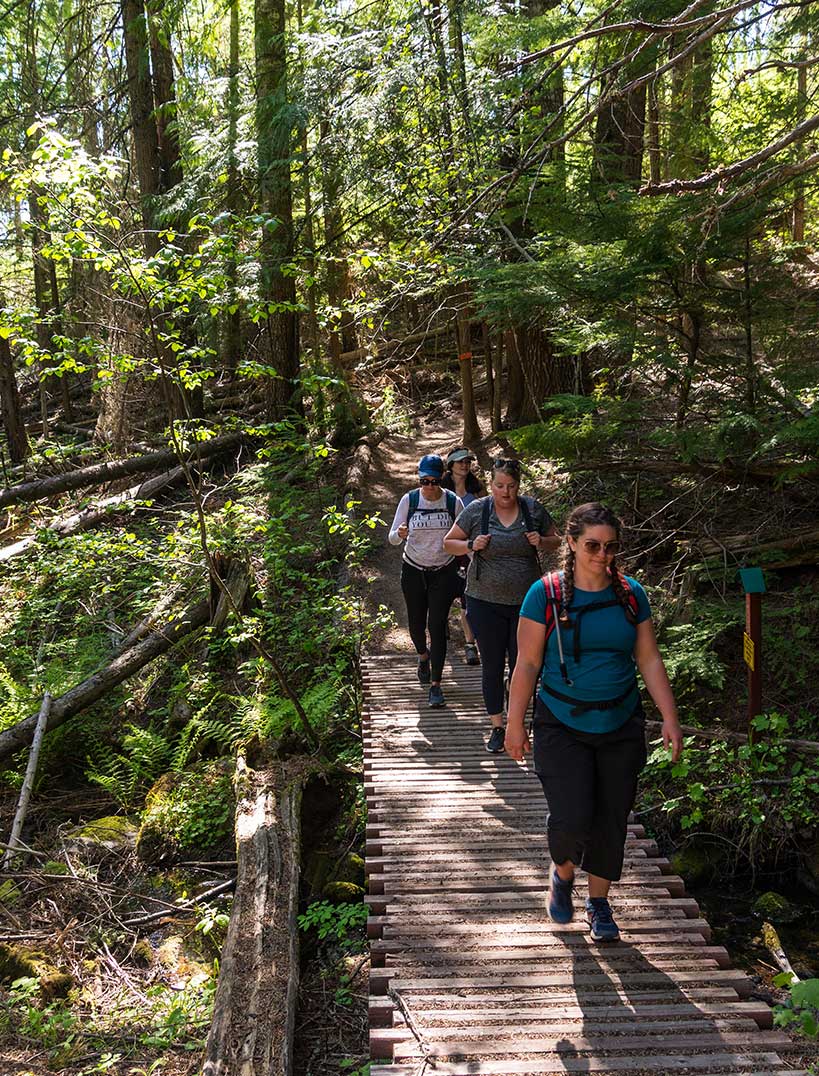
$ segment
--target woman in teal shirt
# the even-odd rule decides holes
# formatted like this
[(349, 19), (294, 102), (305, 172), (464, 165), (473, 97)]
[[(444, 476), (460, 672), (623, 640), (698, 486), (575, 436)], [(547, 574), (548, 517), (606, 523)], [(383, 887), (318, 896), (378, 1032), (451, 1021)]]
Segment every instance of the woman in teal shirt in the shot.
[(563, 571), (545, 576), (530, 588), (521, 607), (518, 631), (518, 658), (511, 684), (505, 744), (506, 752), (519, 762), (529, 748), (523, 717), (539, 676), (540, 682), (533, 726), (534, 763), (549, 805), (548, 837), (553, 866), (548, 913), (555, 922), (568, 923), (573, 917), (572, 891), (576, 865), (587, 871), (589, 891), (585, 909), (594, 941), (617, 941), (620, 935), (608, 901), (609, 885), (621, 877), (628, 818), (635, 799), (638, 775), (646, 760), (644, 718), (636, 678), (637, 668), (663, 717), (662, 738), (676, 762), (683, 746), (675, 702), (654, 633), (648, 600), (639, 582), (620, 573), (615, 560), (620, 548), (620, 522), (611, 510), (596, 502), (574, 509), (566, 525)]

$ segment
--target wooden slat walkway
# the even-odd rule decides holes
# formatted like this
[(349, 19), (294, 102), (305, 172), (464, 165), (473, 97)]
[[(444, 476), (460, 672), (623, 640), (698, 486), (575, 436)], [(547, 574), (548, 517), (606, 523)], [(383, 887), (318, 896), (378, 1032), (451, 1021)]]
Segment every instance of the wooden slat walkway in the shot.
[(780, 1055), (791, 1046), (786, 1034), (773, 1029), (770, 1008), (749, 998), (753, 985), (743, 973), (731, 969), (726, 949), (710, 944), (710, 928), (641, 825), (630, 825), (624, 879), (613, 889), (612, 902), (623, 935), (620, 944), (600, 947), (589, 940), (582, 908), (585, 886), (582, 875), (577, 890), (577, 919), (566, 927), (550, 923), (546, 911), (549, 860), (545, 839), (546, 809), (540, 785), (530, 766), (485, 752), (486, 719), (480, 698), (480, 668), (448, 666), (443, 677), (447, 708), (430, 710), (411, 655), (369, 657), (365, 663), (365, 787), (369, 811), (366, 853), (371, 912), (367, 928), (371, 939), (370, 1022), (374, 1076), (497, 1076), (557, 1073), (635, 1074), (684, 1073), (759, 1076), (796, 1072)]

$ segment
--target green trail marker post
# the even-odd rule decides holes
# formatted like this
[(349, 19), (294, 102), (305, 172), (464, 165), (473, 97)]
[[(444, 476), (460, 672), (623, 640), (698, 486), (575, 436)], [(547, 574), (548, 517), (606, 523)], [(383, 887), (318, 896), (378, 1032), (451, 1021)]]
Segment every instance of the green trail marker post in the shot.
[(763, 572), (758, 566), (738, 570), (746, 598), (746, 623), (743, 638), (743, 656), (748, 669), (748, 723), (749, 739), (754, 740), (752, 719), (762, 711), (762, 682), (761, 675), (762, 641), (761, 598), (766, 589)]

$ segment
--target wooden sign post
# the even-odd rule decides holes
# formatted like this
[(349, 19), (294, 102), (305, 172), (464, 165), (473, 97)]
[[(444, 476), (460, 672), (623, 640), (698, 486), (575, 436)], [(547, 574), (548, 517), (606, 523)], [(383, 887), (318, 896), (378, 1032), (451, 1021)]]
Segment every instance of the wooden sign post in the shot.
[(743, 656), (748, 669), (748, 728), (750, 741), (754, 740), (752, 719), (762, 711), (762, 686), (761, 673), (762, 641), (761, 598), (766, 589), (762, 568), (750, 568), (740, 569), (740, 575), (746, 598), (746, 623), (743, 638)]

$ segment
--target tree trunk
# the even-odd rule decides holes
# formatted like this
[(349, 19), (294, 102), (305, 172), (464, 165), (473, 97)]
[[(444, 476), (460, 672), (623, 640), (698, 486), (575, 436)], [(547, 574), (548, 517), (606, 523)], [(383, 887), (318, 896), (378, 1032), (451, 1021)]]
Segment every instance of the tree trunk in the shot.
[(683, 314), (681, 320), (681, 329), (686, 351), (686, 361), (680, 382), (675, 423), (675, 429), (680, 430), (684, 427), (690, 398), (690, 394), (699, 354), (701, 329), (701, 320), (699, 314), (695, 311), (688, 311)]
[(250, 770), (241, 755), (236, 764), (236, 838), (238, 869), (236, 889), (226, 941), (223, 948), (212, 1022), (205, 1053), (203, 1076), (292, 1076), (292, 1051), (299, 976), (297, 915), (300, 871), (300, 814), (303, 777), (291, 777), (280, 763), (259, 771)]
[[(240, 90), (240, 23), (239, 0), (229, 0), (230, 16), (227, 108), (228, 128), (226, 205), (234, 225), (242, 209), (238, 154), (238, 128), (241, 103)], [(238, 268), (236, 256), (232, 254), (227, 260), (228, 291), (230, 300), (227, 311), (223, 314), (222, 363), (230, 381), (234, 380), (241, 352), (241, 315), (239, 306)]]
[(463, 433), (463, 444), (470, 446), (477, 445), (481, 438), (481, 434), (476, 412), (474, 391), (472, 346), (469, 299), (469, 288), (465, 285), (460, 285), (455, 296), (458, 306), (456, 320), (456, 334), (462, 393)]
[[(801, 175), (794, 180), (794, 199), (792, 215), (792, 240), (796, 243), (803, 243), (805, 236), (805, 177)], [(806, 117), (808, 97), (807, 76), (807, 66), (802, 66), (797, 69), (797, 87), (796, 120), (797, 124), (803, 121)], [(802, 34), (802, 46), (798, 55), (799, 60), (806, 64), (808, 59), (807, 44), (807, 34)]]
[(166, 193), (182, 181), (181, 155), (177, 123), (177, 107), (172, 53), (170, 46), (170, 30), (161, 23), (163, 6), (154, 2), (150, 7), (150, 53), (153, 91), (154, 113), (153, 118), (156, 130), (158, 176), (159, 190)]
[(261, 263), (261, 299), (272, 306), (266, 321), (266, 340), (270, 361), (276, 372), (267, 385), (268, 418), (275, 421), (294, 411), (301, 414), (302, 407), (299, 383), (298, 324), (295, 308), (295, 280), (285, 270), (293, 255), (291, 156), (292, 117), (288, 100), (286, 52), (286, 20), (284, 0), (255, 0), (255, 53), (257, 92), (256, 106), (259, 198), (260, 208), (268, 220), (263, 229)]
[(493, 382), (493, 394), (491, 421), (492, 433), (498, 433), (502, 427), (502, 399), (503, 361), (504, 343), (503, 336), (499, 334), (492, 352)]
[(8, 339), (0, 334), (0, 410), (11, 462), (15, 464), (22, 463), (28, 455), (29, 449), (28, 437), (21, 413), (13, 359)]
[(513, 428), (519, 425), (524, 406), (526, 388), (524, 380), (517, 334), (516, 330), (510, 329), (504, 333), (507, 373), (507, 406), (505, 424), (508, 428)]
[(151, 76), (146, 12), (142, 0), (121, 0), (128, 90), (132, 128), (132, 139), (139, 191), (144, 235), (144, 246), (149, 256), (158, 253), (159, 243), (155, 219), (154, 201), (160, 190), (160, 161)]

